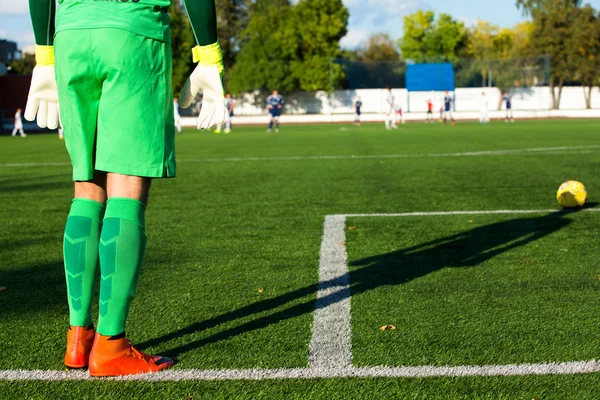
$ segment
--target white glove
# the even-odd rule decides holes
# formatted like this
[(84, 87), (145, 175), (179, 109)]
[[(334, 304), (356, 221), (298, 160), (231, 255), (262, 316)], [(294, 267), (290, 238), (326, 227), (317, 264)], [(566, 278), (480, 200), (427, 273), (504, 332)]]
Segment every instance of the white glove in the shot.
[[(56, 129), (59, 125), (58, 94), (53, 61), (53, 56), (51, 64), (38, 62), (33, 71), (29, 94), (24, 116), (26, 120), (32, 121), (36, 119), (37, 113), (37, 124), (42, 128)], [(38, 51), (36, 48), (36, 59), (38, 59)]]
[(212, 125), (224, 123), (225, 115), (224, 91), (219, 71), (217, 65), (208, 65), (198, 64), (183, 88), (180, 101), (180, 105), (185, 108), (189, 107), (197, 94), (201, 89), (203, 92), (203, 97), (202, 106), (197, 124), (197, 129), (209, 129)]
[(216, 44), (205, 46), (197, 46), (193, 51), (194, 61), (199, 63), (184, 86), (180, 99), (180, 105), (184, 108), (189, 107), (200, 90), (203, 90), (203, 100), (201, 109), (197, 124), (197, 129), (207, 129), (216, 124), (222, 124), (225, 120), (226, 111), (224, 99), (224, 90), (222, 82), (222, 73), (223, 69), (221, 51), (217, 42)]

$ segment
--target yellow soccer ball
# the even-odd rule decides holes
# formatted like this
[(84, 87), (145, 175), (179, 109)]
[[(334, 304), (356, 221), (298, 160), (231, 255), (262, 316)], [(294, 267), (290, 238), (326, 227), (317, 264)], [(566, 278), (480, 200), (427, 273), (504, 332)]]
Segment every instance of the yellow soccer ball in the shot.
[(587, 191), (585, 187), (581, 182), (575, 181), (565, 181), (559, 188), (557, 192), (557, 200), (560, 205), (565, 208), (571, 208), (582, 207), (585, 203), (587, 199)]

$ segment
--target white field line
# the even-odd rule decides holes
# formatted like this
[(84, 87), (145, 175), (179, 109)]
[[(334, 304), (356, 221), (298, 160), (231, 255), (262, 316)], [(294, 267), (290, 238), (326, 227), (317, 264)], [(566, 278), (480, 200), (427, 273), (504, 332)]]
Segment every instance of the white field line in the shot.
[[(553, 155), (577, 153), (578, 154), (588, 154), (600, 151), (600, 145), (583, 145), (581, 146), (569, 146), (534, 148), (480, 151), (468, 152), (442, 153), (393, 154), (371, 155), (353, 155), (293, 156), (271, 157), (240, 157), (218, 158), (182, 159), (176, 161), (180, 163), (207, 163), (230, 162), (277, 161), (330, 160), (361, 159), (391, 159), (414, 158), (433, 158), (456, 157), (494, 156), (515, 155)], [(0, 164), (0, 168), (14, 168), (60, 166), (70, 166), (71, 164), (67, 162), (56, 162), (54, 163), (10, 163)]]
[(85, 371), (15, 370), (11, 371), (0, 371), (0, 381), (79, 381), (83, 380), (156, 381), (194, 381), (239, 380), (292, 379), (336, 378), (414, 378), (488, 376), (560, 375), (585, 374), (600, 372), (600, 362), (594, 360), (588, 361), (557, 363), (523, 364), (468, 366), (425, 366), (403, 367), (361, 367), (277, 369), (204, 370), (191, 369), (187, 370), (168, 370), (153, 374), (146, 374), (115, 378), (93, 378)]
[(352, 214), (334, 215), (337, 217), (416, 217), (439, 216), (473, 215), (483, 215), (506, 214), (524, 214), (547, 213), (565, 213), (565, 214), (577, 212), (600, 212), (600, 208), (590, 208), (588, 209), (584, 208), (577, 210), (551, 209), (541, 210), (491, 210), (469, 211), (430, 212), (418, 212), (396, 213), (384, 213), (362, 214)]
[(389, 154), (371, 155), (362, 155), (310, 156), (293, 156), (271, 157), (241, 157), (219, 158), (210, 158), (179, 160), (177, 162), (204, 162), (208, 163), (221, 162), (237, 162), (260, 161), (291, 161), (314, 160), (333, 160), (356, 159), (390, 159), (413, 158), (433, 158), (456, 157), (492, 156), (515, 155), (525, 155), (566, 154), (574, 152), (580, 153), (581, 152), (589, 153), (594, 149), (600, 149), (600, 145), (585, 145), (581, 146), (566, 146), (535, 148), (517, 149), (497, 150), (466, 152), (444, 153)]
[(325, 220), (323, 238), (320, 253), (319, 282), (312, 334), (309, 350), (309, 364), (311, 368), (349, 368), (352, 364), (350, 310), (350, 283), (345, 246), (345, 216), (327, 216)]
[[(326, 216), (320, 256), (319, 277), (320, 281), (313, 324), (313, 333), (309, 350), (309, 368), (285, 369), (275, 369), (169, 370), (154, 374), (139, 375), (108, 379), (115, 380), (160, 381), (220, 380), (308, 379), (319, 378), (372, 378), (377, 377), (404, 378), (457, 377), (480, 376), (560, 375), (581, 374), (600, 372), (600, 362), (595, 360), (554, 363), (467, 366), (361, 367), (352, 367), (350, 312), (350, 295), (346, 247), (345, 242), (345, 222), (347, 217), (398, 217), (464, 215), (489, 214), (523, 214), (564, 212), (560, 210), (485, 210), (479, 211), (423, 212), (386, 214), (347, 214)], [(78, 371), (26, 370), (0, 370), (0, 381), (72, 381), (92, 379), (87, 372)], [(600, 209), (583, 209), (588, 212), (598, 212)]]

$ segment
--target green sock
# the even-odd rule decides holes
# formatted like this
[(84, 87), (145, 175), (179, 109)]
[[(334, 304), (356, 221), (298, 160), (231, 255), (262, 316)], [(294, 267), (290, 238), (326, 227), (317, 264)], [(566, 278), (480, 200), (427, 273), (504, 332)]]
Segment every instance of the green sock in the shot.
[(65, 270), (70, 314), (70, 326), (88, 326), (92, 324), (92, 317), (91, 313), (93, 290), (98, 268), (98, 248), (103, 215), (105, 208), (103, 204), (92, 200), (77, 198), (73, 200), (66, 226), (63, 245)]
[(107, 336), (114, 336), (124, 332), (130, 303), (135, 295), (146, 246), (145, 223), (145, 204), (137, 200), (124, 198), (112, 198), (108, 200), (102, 229), (99, 250), (101, 275), (100, 290), (99, 320), (97, 330), (101, 334)]

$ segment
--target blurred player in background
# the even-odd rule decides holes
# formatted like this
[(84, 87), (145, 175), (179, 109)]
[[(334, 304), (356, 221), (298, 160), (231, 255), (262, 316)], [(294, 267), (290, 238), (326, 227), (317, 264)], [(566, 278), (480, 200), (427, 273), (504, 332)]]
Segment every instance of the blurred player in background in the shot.
[(427, 110), (426, 123), (433, 123), (433, 109), (434, 105), (432, 100), (428, 98), (427, 103)]
[(174, 97), (174, 121), (175, 127), (178, 133), (182, 133), (182, 129), (181, 116), (179, 112), (179, 105), (178, 98)]
[[(231, 131), (232, 125), (232, 120), (234, 113), (235, 102), (230, 94), (228, 93), (225, 98), (224, 103), (225, 101), (225, 107), (226, 111), (225, 118), (225, 128), (224, 133), (228, 135)], [(223, 125), (218, 123), (216, 128), (215, 133), (220, 133)]]
[(18, 108), (14, 117), (14, 128), (12, 132), (12, 137), (16, 136), (16, 134), (18, 131), (21, 137), (25, 137), (27, 136), (24, 132), (23, 128), (22, 115), (21, 117), (22, 109)]
[(479, 120), (480, 124), (487, 124), (489, 121), (489, 103), (487, 99), (486, 94), (485, 92), (482, 92), (480, 102), (480, 118)]
[(274, 90), (270, 96), (266, 99), (267, 107), (267, 112), (269, 115), (270, 119), (267, 131), (268, 133), (272, 131), (273, 125), (275, 122), (275, 132), (279, 132), (280, 122), (279, 122), (281, 114), (282, 109), (285, 102), (283, 98), (278, 92), (277, 90)]
[(403, 113), (403, 109), (401, 105), (399, 105), (397, 106), (396, 115), (396, 124), (405, 124), (405, 121)]
[(512, 107), (512, 97), (507, 90), (504, 92), (503, 101), (504, 102), (506, 109), (506, 117), (505, 122), (508, 123), (510, 119), (510, 122), (514, 123), (514, 117)]
[(385, 126), (387, 130), (393, 129), (397, 129), (395, 117), (396, 110), (395, 97), (392, 91), (391, 86), (388, 86), (385, 99), (386, 103), (385, 105), (386, 111)]
[(453, 126), (455, 122), (455, 121), (453, 117), (453, 109), (454, 103), (453, 99), (448, 90), (446, 90), (445, 93), (444, 102), (444, 106), (443, 123), (446, 124), (447, 122), (448, 116), (450, 119)]
[(354, 121), (356, 126), (361, 126), (361, 111), (362, 103), (360, 95), (355, 102), (354, 106), (355, 112), (355, 117)]
[[(88, 368), (91, 376), (117, 376), (160, 371), (174, 364), (171, 359), (141, 353), (126, 339), (125, 330), (130, 303), (135, 295), (146, 248), (145, 213), (152, 179), (175, 177), (174, 122), (170, 33), (168, 12), (169, 0), (145, 0), (141, 2), (60, 0), (57, 9), (55, 0), (30, 0), (29, 5), (36, 43), (36, 65), (33, 71), (25, 116), (30, 121), (36, 119), (40, 127), (57, 128), (59, 123), (58, 102), (65, 131), (65, 143), (73, 165), (74, 197), (66, 224), (63, 249), (70, 319), (64, 363), (69, 368)], [(222, 82), (223, 67), (221, 51), (217, 40), (215, 0), (184, 0), (197, 44), (192, 50), (194, 62), (198, 64), (184, 87), (180, 103), (189, 107), (199, 90), (203, 90), (205, 105), (198, 119), (198, 128), (205, 129), (225, 119)], [(99, 324), (93, 326), (92, 307), (99, 262), (100, 276)], [(148, 315), (148, 323), (154, 323), (156, 316)]]

